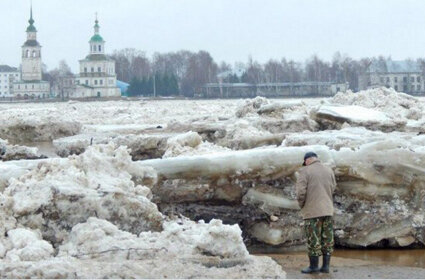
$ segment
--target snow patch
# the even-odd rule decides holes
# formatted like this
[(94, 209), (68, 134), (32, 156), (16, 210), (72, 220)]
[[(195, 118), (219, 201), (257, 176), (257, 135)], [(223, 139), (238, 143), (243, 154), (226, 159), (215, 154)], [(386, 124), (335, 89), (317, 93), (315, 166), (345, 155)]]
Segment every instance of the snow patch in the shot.
[[(22, 228), (11, 230), (8, 231), (8, 238), (5, 242), (10, 242), (12, 249), (8, 250), (5, 257), (6, 261), (16, 262), (19, 261), (37, 261), (47, 259), (53, 256), (54, 250), (51, 244), (46, 241), (41, 239), (41, 235), (37, 232), (28, 229)], [(0, 254), (1, 257), (1, 251)]]

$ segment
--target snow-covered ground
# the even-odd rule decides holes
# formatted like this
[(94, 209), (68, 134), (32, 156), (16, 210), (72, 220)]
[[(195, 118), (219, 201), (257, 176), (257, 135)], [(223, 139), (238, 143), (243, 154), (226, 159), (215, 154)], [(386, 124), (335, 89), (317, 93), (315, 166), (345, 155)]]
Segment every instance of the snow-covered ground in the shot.
[[(0, 104), (0, 145), (3, 161), (0, 168), (0, 277), (89, 278), (119, 277), (132, 278), (200, 278), (263, 278), (286, 277), (282, 268), (269, 258), (250, 256), (245, 244), (284, 246), (304, 243), (293, 186), (305, 152), (315, 150), (323, 162), (333, 167), (338, 179), (335, 215), (336, 243), (348, 247), (383, 246), (397, 247), (425, 245), (425, 191), (425, 98), (416, 98), (383, 88), (356, 93), (340, 93), (333, 98), (277, 99), (256, 98), (247, 100), (158, 100), (16, 104)], [(35, 148), (26, 147), (39, 145), (50, 152), (44, 156)], [(57, 151), (56, 158), (46, 146)]]

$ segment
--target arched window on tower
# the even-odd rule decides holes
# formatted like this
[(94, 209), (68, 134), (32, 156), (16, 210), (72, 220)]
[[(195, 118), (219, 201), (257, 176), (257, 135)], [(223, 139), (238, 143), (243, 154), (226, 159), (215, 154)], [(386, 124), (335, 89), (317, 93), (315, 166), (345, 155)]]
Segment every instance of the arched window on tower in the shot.
[(98, 51), (101, 52), (101, 45), (98, 46)]
[(36, 53), (35, 49), (32, 53), (32, 57), (35, 58), (36, 57)]
[(29, 58), (30, 56), (30, 51), (28, 50), (26, 50), (26, 57)]

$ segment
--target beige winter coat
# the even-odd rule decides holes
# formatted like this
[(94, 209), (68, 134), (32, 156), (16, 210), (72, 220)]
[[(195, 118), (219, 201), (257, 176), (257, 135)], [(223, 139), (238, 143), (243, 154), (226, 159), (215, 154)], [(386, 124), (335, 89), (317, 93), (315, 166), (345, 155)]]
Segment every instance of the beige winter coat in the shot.
[(335, 177), (332, 169), (322, 164), (319, 160), (316, 160), (309, 165), (300, 169), (296, 185), (296, 193), (298, 202), (301, 209), (301, 214), (303, 219), (307, 219), (325, 216), (333, 216), (334, 209), (333, 206), (333, 195), (336, 185)]

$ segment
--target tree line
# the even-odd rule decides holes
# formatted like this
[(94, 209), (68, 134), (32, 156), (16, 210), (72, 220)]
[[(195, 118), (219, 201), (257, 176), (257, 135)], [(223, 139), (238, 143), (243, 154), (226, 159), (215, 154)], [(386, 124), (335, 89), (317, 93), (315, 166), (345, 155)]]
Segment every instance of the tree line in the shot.
[[(158, 95), (174, 95), (179, 94), (191, 97), (205, 84), (218, 82), (217, 74), (228, 71), (229, 75), (222, 77), (222, 82), (229, 83), (249, 83), (253, 84), (266, 83), (299, 82), (313, 81), (326, 82), (348, 83), (351, 90), (358, 90), (358, 82), (359, 76), (365, 73), (372, 61), (384, 62), (389, 59), (382, 56), (358, 59), (354, 59), (346, 55), (336, 52), (331, 61), (326, 61), (315, 55), (303, 62), (283, 58), (279, 60), (273, 58), (262, 64), (250, 58), (245, 62), (237, 62), (233, 66), (225, 62), (217, 63), (207, 51), (194, 52), (182, 50), (177, 52), (163, 53), (155, 53), (151, 59), (146, 56), (144, 52), (134, 49), (115, 50), (111, 56), (116, 62), (117, 79), (130, 83), (130, 88), (144, 88), (140, 90), (132, 91), (133, 95), (152, 95), (152, 77), (156, 72), (156, 75), (166, 75), (177, 80), (177, 88), (173, 88), (172, 92), (164, 92), (157, 90)], [(238, 76), (230, 70), (235, 68), (244, 69), (243, 73)], [(156, 84), (160, 88), (163, 82), (158, 80)], [(164, 88), (168, 88), (167, 84)]]
[[(309, 82), (313, 81), (322, 82), (348, 83), (351, 90), (357, 91), (359, 87), (359, 77), (367, 71), (372, 62), (376, 65), (381, 66), (381, 70), (385, 72), (386, 63), (391, 57), (369, 57), (358, 59), (354, 59), (346, 55), (336, 52), (330, 61), (324, 60), (315, 55), (303, 62), (285, 58), (279, 59), (271, 59), (265, 63), (260, 63), (251, 58), (244, 62), (236, 62), (233, 66), (225, 62), (217, 63), (207, 51), (192, 52), (187, 50), (165, 53), (156, 53), (150, 58), (142, 51), (132, 48), (127, 48), (120, 50), (116, 50), (109, 56), (115, 60), (117, 79), (131, 84), (127, 93), (132, 96), (152, 96), (155, 90), (156, 96), (167, 96), (182, 95), (191, 97), (198, 93), (204, 84), (218, 82), (219, 77), (223, 83), (248, 83), (252, 84), (267, 83), (300, 82)], [(62, 64), (58, 69), (52, 70), (51, 76), (56, 76), (60, 72), (69, 70)], [(425, 74), (425, 64), (423, 59), (418, 60)], [(238, 76), (232, 69), (243, 69)], [(223, 76), (223, 72), (229, 74)]]
[(156, 52), (150, 60), (144, 52), (132, 49), (115, 50), (110, 57), (115, 60), (117, 79), (131, 84), (129, 89), (130, 95), (153, 95), (154, 83), (157, 95), (178, 95), (193, 96), (200, 87), (206, 83), (211, 82), (216, 82), (216, 77), (219, 70), (217, 65), (209, 53), (204, 51), (200, 51), (196, 53), (188, 51), (183, 51), (161, 54)]

